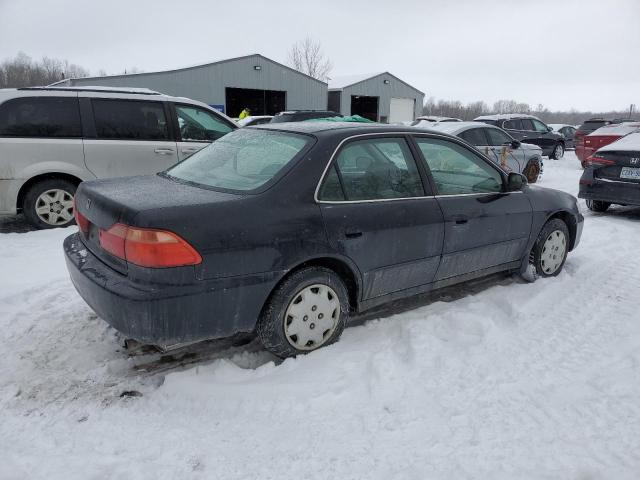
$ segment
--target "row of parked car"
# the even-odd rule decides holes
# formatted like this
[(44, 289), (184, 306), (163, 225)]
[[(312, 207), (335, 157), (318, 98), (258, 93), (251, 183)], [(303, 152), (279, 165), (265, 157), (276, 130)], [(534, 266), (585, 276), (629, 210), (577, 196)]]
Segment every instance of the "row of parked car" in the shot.
[[(19, 208), (37, 225), (47, 227), (66, 225), (74, 218), (80, 230), (64, 241), (67, 266), (77, 291), (100, 316), (127, 337), (166, 349), (191, 342), (254, 331), (268, 350), (281, 357), (305, 353), (336, 341), (351, 315), (394, 300), (498, 272), (519, 272), (526, 280), (557, 275), (580, 239), (583, 222), (575, 197), (558, 191), (529, 188), (523, 172), (534, 181), (542, 169), (542, 154), (562, 157), (565, 138), (530, 116), (489, 116), (473, 122), (436, 121), (427, 128), (325, 120), (301, 123), (294, 120), (333, 116), (336, 112), (283, 112), (262, 125), (244, 128), (204, 104), (149, 91), (90, 88), (43, 88), (0, 91), (0, 154), (4, 160), (0, 183), (3, 211), (13, 213)], [(638, 157), (612, 145), (636, 148), (633, 134), (591, 155), (579, 192), (596, 209), (613, 200), (612, 185), (629, 193), (640, 184)]]

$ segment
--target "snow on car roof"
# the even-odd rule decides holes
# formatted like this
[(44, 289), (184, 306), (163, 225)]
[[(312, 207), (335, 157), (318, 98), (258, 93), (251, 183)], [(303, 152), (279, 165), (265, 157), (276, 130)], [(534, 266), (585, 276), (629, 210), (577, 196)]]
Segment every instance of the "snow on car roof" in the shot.
[(447, 120), (452, 120), (457, 122), (461, 121), (460, 120), (454, 117), (439, 116), (435, 116), (429, 115), (431, 116), (420, 116), (415, 119), (418, 120), (423, 120), (430, 121), (439, 122)]
[(606, 125), (599, 128), (588, 135), (589, 136), (603, 136), (607, 135), (618, 136), (623, 136), (636, 131), (640, 130), (640, 122), (622, 122), (624, 123)]
[(640, 130), (633, 133), (630, 133), (618, 140), (599, 149), (598, 151), (636, 151), (640, 152)]
[(540, 119), (532, 115), (526, 114), (522, 114), (513, 113), (509, 114), (501, 114), (483, 115), (475, 118), (474, 120), (502, 120), (516, 118), (529, 118)]
[(425, 125), (425, 128), (432, 130), (451, 134), (455, 134), (466, 130), (475, 127), (488, 128), (492, 128), (491, 126), (481, 122), (467, 121), (463, 121), (459, 122), (451, 122), (433, 123), (429, 125)]

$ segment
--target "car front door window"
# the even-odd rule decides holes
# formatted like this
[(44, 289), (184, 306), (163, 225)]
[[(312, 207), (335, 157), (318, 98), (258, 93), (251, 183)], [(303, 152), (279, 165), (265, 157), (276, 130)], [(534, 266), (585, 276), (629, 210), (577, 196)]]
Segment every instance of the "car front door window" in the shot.
[(176, 105), (176, 112), (182, 141), (210, 142), (215, 140), (232, 131), (232, 127), (211, 113), (201, 108), (190, 106), (180, 105)]
[(535, 119), (531, 119), (532, 122), (536, 131), (540, 133), (547, 133), (549, 130), (547, 126), (541, 122)]
[(494, 193), (501, 192), (503, 188), (503, 181), (502, 176), (499, 172), (480, 157), (461, 146), (451, 142), (435, 139), (417, 139), (418, 145), (425, 159), (437, 188), (438, 195), (461, 195)]

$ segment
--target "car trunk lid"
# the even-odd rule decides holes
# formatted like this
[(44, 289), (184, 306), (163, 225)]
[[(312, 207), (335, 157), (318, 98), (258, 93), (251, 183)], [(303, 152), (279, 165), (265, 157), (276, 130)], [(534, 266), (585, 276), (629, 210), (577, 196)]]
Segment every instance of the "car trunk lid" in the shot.
[(111, 254), (102, 248), (100, 241), (100, 231), (106, 231), (117, 223), (133, 226), (137, 226), (136, 219), (151, 210), (160, 211), (171, 208), (191, 206), (237, 199), (239, 195), (215, 191), (186, 184), (158, 175), (93, 181), (81, 184), (75, 196), (75, 202), (78, 213), (86, 219), (80, 233), (83, 242), (90, 251), (104, 262), (120, 273), (126, 274), (128, 269), (126, 261)]

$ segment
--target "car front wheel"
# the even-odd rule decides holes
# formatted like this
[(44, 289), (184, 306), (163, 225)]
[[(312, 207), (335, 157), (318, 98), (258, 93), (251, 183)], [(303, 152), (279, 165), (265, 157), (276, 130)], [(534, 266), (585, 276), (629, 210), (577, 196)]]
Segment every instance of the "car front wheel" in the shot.
[(590, 211), (601, 213), (606, 212), (611, 205), (611, 203), (602, 201), (588, 199), (587, 201), (586, 199), (586, 204)]
[(543, 277), (549, 277), (558, 275), (563, 267), (568, 253), (570, 236), (568, 228), (564, 221), (557, 219), (552, 219), (545, 224), (538, 236), (531, 253), (531, 261), (535, 268), (537, 275)]
[(334, 342), (340, 337), (345, 326), (349, 311), (348, 293), (344, 283), (337, 274), (328, 269), (320, 267), (310, 267), (293, 273), (278, 286), (269, 299), (261, 315), (257, 325), (257, 335), (267, 350), (282, 358), (304, 354)]
[(564, 148), (563, 144), (559, 143), (554, 147), (554, 149), (551, 155), (551, 158), (557, 160), (561, 159), (564, 155), (565, 148)]
[(28, 221), (37, 228), (44, 229), (68, 226), (74, 224), (73, 201), (77, 186), (73, 183), (67, 180), (59, 179), (48, 179), (39, 182), (30, 187), (24, 198), (23, 207), (23, 212)]

